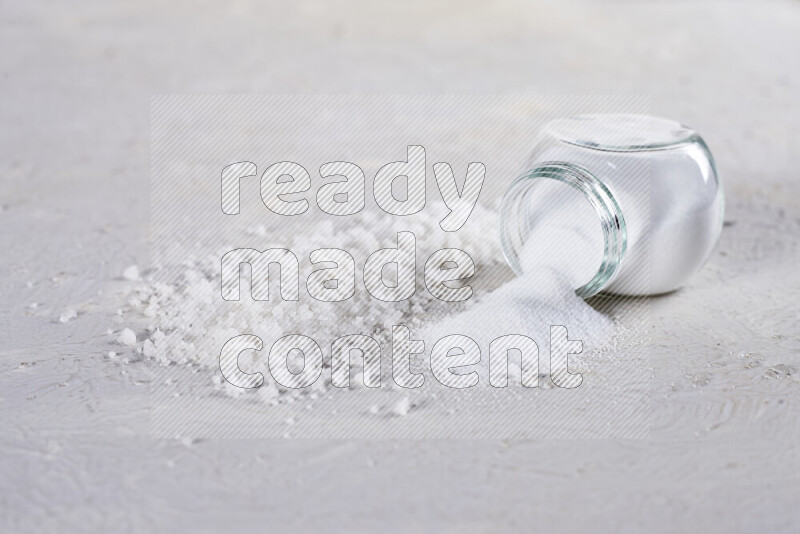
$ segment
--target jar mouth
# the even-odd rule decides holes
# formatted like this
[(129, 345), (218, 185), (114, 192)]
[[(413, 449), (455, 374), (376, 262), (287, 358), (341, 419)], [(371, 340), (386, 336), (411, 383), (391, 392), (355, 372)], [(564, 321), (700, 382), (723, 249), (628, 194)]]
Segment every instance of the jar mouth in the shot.
[(599, 219), (603, 235), (603, 259), (595, 275), (589, 282), (574, 291), (578, 296), (585, 299), (595, 295), (611, 282), (618, 271), (627, 247), (627, 234), (625, 221), (620, 208), (610, 190), (584, 167), (563, 161), (541, 162), (515, 180), (503, 198), (500, 215), (500, 226), (502, 251), (507, 262), (517, 275), (521, 275), (523, 271), (520, 261), (520, 254), (530, 232), (526, 219), (528, 212), (525, 205), (532, 188), (542, 180), (555, 180), (568, 185), (579, 191), (592, 206)]

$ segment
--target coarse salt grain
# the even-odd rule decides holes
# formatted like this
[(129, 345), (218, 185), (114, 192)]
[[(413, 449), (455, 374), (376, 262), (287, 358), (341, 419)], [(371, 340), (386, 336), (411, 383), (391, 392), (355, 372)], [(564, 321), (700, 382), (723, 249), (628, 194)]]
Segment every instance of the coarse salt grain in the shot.
[(136, 335), (134, 331), (128, 328), (124, 328), (121, 333), (118, 339), (119, 342), (126, 346), (133, 346), (136, 342)]
[(123, 270), (122, 276), (125, 280), (132, 281), (136, 281), (140, 278), (139, 270), (137, 265), (131, 265)]
[(397, 416), (404, 416), (408, 414), (410, 410), (411, 404), (409, 397), (406, 396), (401, 399), (394, 405), (392, 409), (392, 413)]
[(59, 320), (62, 323), (66, 323), (73, 319), (77, 317), (77, 312), (73, 309), (67, 309), (60, 315)]

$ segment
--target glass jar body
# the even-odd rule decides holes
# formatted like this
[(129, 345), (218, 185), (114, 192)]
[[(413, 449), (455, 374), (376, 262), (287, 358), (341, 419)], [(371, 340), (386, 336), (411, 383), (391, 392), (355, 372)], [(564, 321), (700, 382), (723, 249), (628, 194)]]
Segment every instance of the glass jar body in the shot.
[(696, 132), (673, 121), (637, 115), (589, 115), (549, 122), (536, 141), (524, 173), (510, 187), (504, 198), (501, 213), (501, 239), (506, 260), (519, 275), (524, 270), (520, 258), (527, 241), (541, 235), (542, 225), (559, 224), (555, 220), (548, 222), (548, 215), (560, 202), (548, 184), (558, 183), (570, 186), (580, 202), (588, 202), (594, 210), (602, 237), (602, 257), (598, 257), (596, 274), (576, 290), (579, 295), (588, 297), (600, 292), (628, 295), (649, 295), (669, 292), (682, 286), (707, 260), (717, 241), (722, 227), (724, 206), (723, 190), (711, 153), (703, 140)]

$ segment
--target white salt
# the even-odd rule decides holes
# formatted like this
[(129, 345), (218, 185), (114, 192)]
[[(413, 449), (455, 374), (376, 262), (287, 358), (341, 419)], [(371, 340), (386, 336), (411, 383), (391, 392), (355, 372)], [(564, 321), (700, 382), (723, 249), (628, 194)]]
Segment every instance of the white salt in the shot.
[(77, 317), (77, 312), (73, 309), (67, 309), (60, 315), (59, 320), (62, 323), (66, 323), (73, 319)]
[(563, 282), (572, 285), (574, 290), (589, 282), (597, 272), (602, 262), (604, 249), (604, 240), (600, 220), (594, 209), (581, 193), (566, 185), (558, 182), (552, 182), (543, 185), (537, 192), (542, 213), (532, 214), (532, 227), (519, 258), (520, 264), (526, 276), (538, 271), (547, 270), (557, 274)]
[[(305, 294), (301, 279), (301, 293), (299, 301), (284, 301), (280, 298), (256, 302), (249, 302), (246, 276), (242, 289), (243, 300), (240, 306), (226, 306), (226, 313), (209, 313), (221, 302), (218, 277), (220, 256), (230, 249), (209, 250), (209, 256), (189, 260), (182, 269), (183, 278), (165, 283), (155, 282), (143, 288), (127, 305), (124, 312), (136, 311), (161, 331), (161, 340), (156, 342), (156, 356), (161, 363), (194, 363), (210, 369), (218, 367), (219, 350), (228, 339), (244, 332), (252, 332), (269, 344), (287, 333), (296, 332), (311, 336), (322, 347), (328, 347), (340, 335), (361, 333), (373, 336), (383, 347), (391, 343), (391, 324), (411, 325), (472, 305), (472, 301), (462, 304), (442, 302), (431, 295), (421, 274), (417, 277), (417, 291), (408, 301), (386, 302), (373, 298), (362, 285), (364, 261), (376, 250), (396, 245), (396, 231), (410, 231), (416, 235), (418, 270), (422, 271), (424, 260), (431, 253), (442, 248), (459, 248), (469, 253), (479, 270), (497, 268), (505, 264), (497, 239), (486, 239), (483, 232), (499, 228), (497, 212), (477, 205), (462, 231), (448, 233), (441, 230), (439, 222), (449, 210), (442, 203), (432, 203), (421, 212), (398, 220), (375, 213), (365, 213), (337, 224), (324, 219), (299, 232), (285, 232), (263, 246), (281, 247), (292, 251), (299, 258), (301, 274), (313, 270), (308, 254), (315, 249), (336, 247), (347, 251), (356, 259), (356, 292), (345, 302), (322, 303)], [(309, 391), (319, 393), (329, 388), (329, 383), (319, 379)], [(155, 265), (157, 279), (160, 268), (169, 267)], [(262, 361), (263, 354), (254, 353)]]
[[(373, 336), (383, 347), (391, 347), (391, 325), (409, 325), (415, 338), (423, 337), (428, 355), (435, 341), (450, 334), (470, 335), (484, 347), (495, 337), (510, 334), (523, 334), (533, 338), (543, 348), (548, 346), (550, 325), (567, 325), (570, 339), (599, 340), (611, 330), (612, 322), (575, 295), (574, 290), (593, 276), (602, 260), (602, 238), (596, 216), (576, 213), (567, 206), (563, 211), (564, 224), (538, 228), (540, 234), (523, 254), (524, 274), (488, 294), (476, 276), (473, 298), (463, 304), (440, 302), (425, 289), (423, 276), (418, 276), (416, 293), (405, 302), (385, 302), (374, 298), (358, 285), (353, 298), (341, 303), (320, 303), (301, 293), (299, 301), (284, 301), (279, 298), (254, 303), (246, 302), (236, 307), (225, 306), (226, 313), (209, 313), (210, 307), (219, 302), (219, 254), (187, 262), (182, 281), (149, 284), (126, 309), (146, 315), (157, 333), (141, 347), (146, 356), (152, 350), (160, 363), (189, 363), (209, 369), (218, 369), (219, 348), (232, 337), (248, 331), (261, 337), (267, 347), (282, 335), (296, 331), (312, 337), (320, 347), (330, 347), (333, 340), (345, 334), (361, 333)], [(263, 246), (280, 246), (293, 251), (299, 259), (301, 272), (310, 272), (309, 251), (330, 246), (347, 250), (357, 260), (356, 280), (362, 279), (361, 267), (371, 252), (392, 245), (398, 229), (416, 233), (418, 260), (441, 248), (458, 248), (467, 252), (475, 262), (477, 272), (505, 267), (498, 240), (485, 236), (499, 227), (496, 212), (477, 205), (462, 232), (444, 233), (438, 225), (445, 208), (432, 205), (416, 215), (404, 217), (401, 225), (392, 218), (366, 213), (338, 227), (325, 220), (301, 232), (282, 233), (280, 240)], [(277, 387), (268, 377), (257, 396), (269, 404), (293, 401), (292, 393)], [(263, 364), (264, 352), (249, 351), (240, 356), (240, 365), (253, 369)], [(384, 410), (396, 416), (406, 416), (413, 406), (410, 398), (404, 397)], [(324, 376), (303, 394), (311, 398), (332, 388)], [(243, 395), (243, 391), (214, 376), (216, 387), (230, 395)], [(136, 344), (136, 334), (126, 327), (118, 340), (128, 346)], [(392, 377), (384, 376), (382, 384), (387, 391)], [(369, 413), (380, 413), (377, 404)], [(488, 376), (480, 382), (488, 384)]]
[[(567, 327), (569, 338), (594, 345), (604, 342), (613, 330), (613, 321), (595, 310), (575, 294), (575, 290), (591, 280), (601, 265), (604, 245), (602, 229), (598, 218), (591, 206), (580, 193), (566, 185), (553, 182), (554, 187), (547, 191), (547, 215), (533, 222), (531, 230), (519, 258), (524, 273), (485, 296), (465, 312), (444, 319), (423, 329), (421, 333), (428, 355), (433, 344), (444, 336), (455, 334), (468, 335), (485, 350), (493, 339), (508, 334), (521, 334), (532, 338), (542, 349), (549, 346), (550, 327), (560, 325)], [(509, 364), (509, 375), (519, 372)], [(488, 358), (481, 358), (482, 365), (488, 364)]]
[(136, 342), (136, 335), (134, 331), (128, 328), (124, 328), (121, 333), (118, 339), (119, 342), (126, 346), (133, 346)]
[(405, 396), (398, 401), (392, 408), (392, 414), (398, 416), (404, 416), (408, 414), (411, 407), (411, 403), (409, 397)]
[(148, 339), (144, 341), (142, 348), (142, 352), (146, 357), (150, 357), (154, 355), (155, 353), (155, 347), (152, 341)]
[(139, 270), (137, 265), (131, 265), (124, 269), (122, 276), (125, 280), (132, 281), (137, 281), (139, 278)]

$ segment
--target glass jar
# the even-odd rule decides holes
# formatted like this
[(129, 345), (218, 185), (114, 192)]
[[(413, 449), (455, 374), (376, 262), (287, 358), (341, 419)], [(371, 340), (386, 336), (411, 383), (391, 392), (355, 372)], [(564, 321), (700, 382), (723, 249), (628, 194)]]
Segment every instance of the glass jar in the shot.
[(576, 293), (584, 299), (601, 292), (625, 295), (652, 295), (672, 291), (682, 286), (707, 260), (721, 233), (724, 207), (723, 191), (713, 158), (706, 144), (697, 132), (674, 121), (641, 115), (593, 114), (552, 121), (543, 128), (523, 174), (513, 182), (504, 197), (501, 210), (501, 243), (506, 260), (518, 275), (526, 270), (522, 256), (527, 247), (540, 243), (539, 255), (558, 255), (572, 234), (558, 234), (558, 227), (575, 224), (588, 209), (596, 245), (580, 245), (560, 264), (584, 263), (587, 267)]

